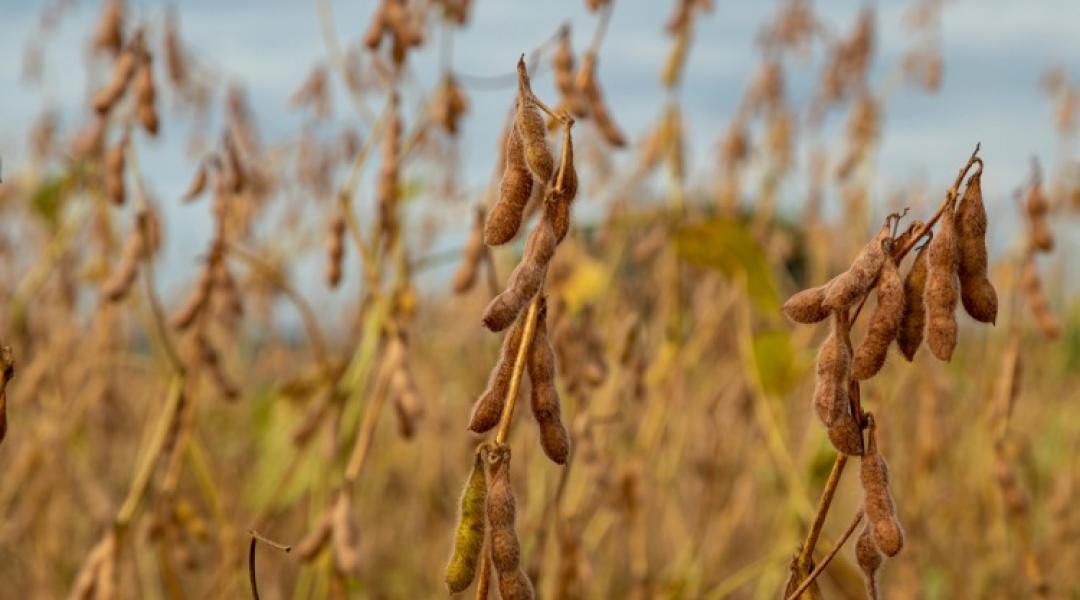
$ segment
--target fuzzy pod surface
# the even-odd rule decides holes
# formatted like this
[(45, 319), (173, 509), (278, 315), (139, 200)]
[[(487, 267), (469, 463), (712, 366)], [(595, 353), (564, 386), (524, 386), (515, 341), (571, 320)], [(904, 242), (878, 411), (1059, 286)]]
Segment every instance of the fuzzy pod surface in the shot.
[(987, 226), (987, 213), (981, 196), (981, 168), (969, 180), (955, 217), (957, 234), (959, 241), (958, 273), (961, 291), (961, 300), (966, 312), (973, 318), (983, 323), (995, 323), (998, 309), (998, 300), (995, 288), (987, 277), (988, 269), (988, 257), (986, 240)]
[(541, 218), (530, 234), (525, 247), (525, 251), (521, 261), (510, 275), (505, 290), (491, 300), (485, 309), (482, 319), (484, 325), (491, 331), (502, 331), (514, 321), (539, 290), (543, 282), (548, 265), (554, 254), (558, 241), (552, 224), (548, 218)]
[(900, 552), (904, 543), (903, 531), (899, 522), (890, 489), (888, 467), (877, 446), (875, 421), (870, 417), (867, 448), (862, 460), (860, 476), (864, 494), (864, 507), (867, 518), (872, 527), (873, 537), (878, 548), (887, 556), (894, 556)]
[(953, 207), (950, 205), (942, 216), (939, 229), (928, 247), (928, 273), (924, 298), (927, 318), (926, 335), (927, 344), (936, 357), (944, 361), (950, 360), (956, 345), (958, 332), (955, 310), (959, 300), (959, 283), (957, 273), (959, 258), (959, 249)]
[(469, 429), (476, 433), (483, 433), (491, 429), (499, 422), (506, 400), (513, 371), (515, 359), (523, 336), (525, 318), (520, 316), (509, 331), (505, 334), (498, 359), (489, 376), (487, 387), (475, 403), (470, 418)]
[(500, 182), (498, 200), (488, 213), (484, 228), (484, 242), (489, 245), (501, 245), (513, 239), (520, 227), (523, 219), (523, 215), (534, 185), (533, 178), (525, 162), (523, 141), (517, 127), (512, 125), (507, 130), (505, 145), (505, 164)]
[(503, 600), (531, 600), (535, 594), (531, 583), (520, 564), (520, 545), (515, 528), (516, 506), (509, 474), (510, 460), (510, 450), (504, 447), (492, 450), (491, 469), (491, 483), (488, 494), (486, 512), (491, 532), (491, 558), (498, 576), (499, 589)]
[(531, 385), (531, 408), (540, 431), (540, 441), (545, 454), (556, 464), (565, 464), (570, 450), (570, 439), (566, 428), (562, 422), (560, 400), (555, 383), (555, 356), (547, 333), (546, 316), (546, 307), (541, 307), (536, 326), (535, 336), (530, 347), (526, 363)]
[(809, 288), (796, 293), (786, 300), (782, 306), (782, 311), (788, 319), (801, 324), (810, 324), (817, 323), (827, 318), (832, 313), (824, 305), (825, 296), (829, 285), (828, 283), (822, 286)]
[(820, 347), (817, 358), (814, 397), (814, 406), (817, 414), (823, 425), (828, 428), (841, 419), (848, 406), (848, 383), (851, 360), (851, 353), (841, 338), (838, 331), (838, 321), (834, 319), (833, 329)]
[(924, 298), (928, 274), (928, 254), (927, 247), (923, 246), (918, 252), (909, 271), (904, 280), (904, 309), (896, 341), (902, 353), (909, 362), (913, 360), (915, 355), (923, 340), (926, 322), (926, 310)]
[(876, 280), (884, 263), (890, 231), (886, 224), (879, 232), (867, 245), (862, 248), (846, 271), (835, 278), (826, 292), (823, 304), (825, 308), (832, 311), (845, 309), (851, 306), (861, 298), (869, 290)]
[(876, 288), (877, 294), (877, 306), (871, 318), (866, 336), (855, 350), (852, 365), (852, 377), (856, 380), (865, 380), (877, 374), (884, 365), (889, 347), (898, 334), (902, 322), (905, 302), (904, 285), (895, 263), (889, 255), (883, 263)]

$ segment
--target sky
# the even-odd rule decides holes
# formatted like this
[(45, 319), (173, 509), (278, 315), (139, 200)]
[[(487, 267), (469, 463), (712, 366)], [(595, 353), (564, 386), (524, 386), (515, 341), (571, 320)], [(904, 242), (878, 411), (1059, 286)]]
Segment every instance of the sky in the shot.
[[(1012, 215), (1011, 194), (1025, 179), (1033, 155), (1052, 165), (1059, 152), (1050, 103), (1038, 85), (1048, 66), (1061, 65), (1072, 80), (1080, 79), (1080, 3), (1075, 0), (954, 0), (946, 2), (942, 22), (943, 86), (935, 96), (905, 87), (890, 98), (877, 155), (873, 197), (878, 199), (915, 181), (943, 191), (978, 140), (987, 168), (982, 184), (993, 216), (995, 205)], [(289, 108), (286, 101), (313, 65), (326, 57), (316, 3), (279, 0), (191, 0), (173, 3), (179, 10), (181, 35), (189, 49), (228, 80), (244, 84), (265, 141), (293, 138), (305, 124), (304, 115)], [(44, 105), (59, 111), (66, 126), (78, 124), (90, 93), (86, 73), (86, 41), (99, 9), (99, 1), (77, 0), (44, 46), (46, 69), (42, 86), (28, 87), (20, 81), (22, 54), (37, 36), (43, 2), (0, 0), (0, 150), (6, 176), (24, 165), (26, 131)], [(717, 143), (758, 63), (755, 35), (780, 4), (776, 1), (715, 0), (715, 10), (698, 21), (679, 97), (689, 129), (689, 154), (694, 166), (693, 182), (708, 182)], [(671, 41), (661, 32), (672, 2), (651, 0), (618, 0), (601, 52), (599, 76), (616, 119), (634, 140), (640, 138), (661, 112), (666, 96), (657, 78)], [(470, 26), (454, 35), (452, 64), (457, 71), (478, 77), (510, 73), (517, 56), (543, 42), (567, 19), (571, 24), (576, 50), (586, 46), (596, 23), (581, 0), (475, 0)], [(513, 89), (466, 89), (472, 104), (461, 145), (466, 187), (481, 190), (491, 174), (493, 149)], [(149, 187), (163, 199), (179, 198), (195, 168), (196, 158), (185, 154), (186, 123), (166, 122), (159, 139), (139, 145)], [(192, 277), (209, 232), (206, 203), (192, 207), (165, 200), (170, 242), (162, 259), (167, 286)], [(878, 1), (878, 51), (870, 79), (879, 83), (894, 70), (915, 39), (902, 21), (910, 1)], [(362, 33), (376, 0), (331, 0), (339, 39), (354, 40)], [(848, 31), (863, 3), (850, 0), (818, 0), (813, 4), (822, 20), (838, 33)], [(812, 61), (786, 64), (792, 94), (806, 94), (819, 73), (820, 55)], [(430, 44), (412, 63), (418, 77), (430, 87), (438, 70), (436, 44)], [(169, 2), (132, 0), (134, 15), (158, 23)], [(339, 85), (335, 86), (335, 122), (357, 123)], [(781, 206), (798, 204), (798, 175), (782, 195)], [(551, 76), (537, 76), (537, 93), (551, 96)], [(991, 236), (1006, 237), (996, 224), (992, 216)], [(633, 157), (616, 155), (617, 164), (630, 164)], [(842, 113), (836, 114), (831, 126), (842, 125)]]

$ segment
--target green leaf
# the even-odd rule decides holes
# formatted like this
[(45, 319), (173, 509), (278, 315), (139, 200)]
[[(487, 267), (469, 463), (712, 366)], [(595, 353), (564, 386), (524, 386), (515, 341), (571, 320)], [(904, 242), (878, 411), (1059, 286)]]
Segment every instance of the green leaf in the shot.
[(777, 287), (771, 268), (763, 250), (744, 224), (734, 219), (715, 218), (687, 226), (676, 232), (676, 250), (679, 257), (690, 264), (714, 270), (735, 282), (744, 277), (751, 304), (762, 313), (774, 315), (778, 313), (780, 305)]

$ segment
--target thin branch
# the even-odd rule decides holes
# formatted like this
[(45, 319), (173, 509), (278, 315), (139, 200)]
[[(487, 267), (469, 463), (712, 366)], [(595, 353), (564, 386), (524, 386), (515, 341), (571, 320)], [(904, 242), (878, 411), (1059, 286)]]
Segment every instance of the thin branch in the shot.
[(820, 536), (822, 529), (847, 461), (847, 455), (838, 453), (833, 465), (818, 505), (816, 515), (800, 552), (799, 565), (808, 565), (815, 546)]
[(833, 559), (849, 538), (863, 518), (863, 511), (861, 508), (856, 514), (848, 528), (837, 542), (835, 546), (823, 559), (793, 593), (788, 596), (786, 600), (796, 600), (816, 579), (824, 570)]
[(531, 345), (535, 333), (538, 314), (543, 292), (539, 290), (529, 306), (525, 319), (524, 329), (515, 360), (514, 366), (496, 436), (495, 442), (498, 446), (505, 444), (516, 403), (519, 388), (526, 360), (527, 353)]

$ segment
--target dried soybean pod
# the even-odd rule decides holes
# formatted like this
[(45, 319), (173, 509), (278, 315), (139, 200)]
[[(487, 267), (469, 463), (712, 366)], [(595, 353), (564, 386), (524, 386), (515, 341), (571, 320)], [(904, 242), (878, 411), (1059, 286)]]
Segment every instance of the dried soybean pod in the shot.
[(104, 182), (106, 196), (116, 205), (124, 204), (126, 197), (124, 180), (125, 162), (125, 154), (128, 143), (128, 137), (126, 132), (115, 145), (106, 152)]
[(331, 535), (334, 543), (336, 565), (339, 572), (347, 575), (356, 573), (360, 563), (359, 545), (358, 534), (352, 516), (351, 496), (347, 489), (342, 489), (333, 508)]
[(1026, 301), (1037, 324), (1045, 336), (1052, 339), (1057, 338), (1061, 333), (1061, 326), (1051, 311), (1043, 288), (1041, 279), (1035, 265), (1034, 253), (1030, 252), (1025, 256), (1021, 271), (1020, 285)]
[(96, 93), (92, 100), (92, 106), (99, 115), (103, 115), (109, 112), (123, 94), (135, 71), (138, 60), (136, 54), (132, 48), (127, 48), (120, 53), (114, 63), (111, 77), (107, 85)]
[(900, 329), (897, 334), (897, 344), (901, 351), (908, 361), (912, 361), (923, 340), (926, 321), (926, 313), (924, 297), (928, 273), (928, 247), (924, 245), (918, 252), (904, 281), (904, 311), (901, 321)]
[(303, 561), (308, 562), (314, 559), (321, 551), (325, 547), (331, 536), (332, 526), (332, 512), (326, 511), (319, 519), (316, 525), (297, 545), (295, 549), (298, 557)]
[(887, 556), (895, 556), (902, 549), (904, 541), (903, 532), (897, 517), (889, 486), (888, 466), (877, 448), (876, 437), (876, 423), (872, 415), (868, 415), (868, 439), (866, 452), (862, 459), (861, 470), (861, 480), (864, 491), (864, 505), (867, 518), (872, 527), (873, 537), (878, 548)]
[(561, 29), (559, 35), (559, 42), (553, 55), (552, 62), (556, 86), (562, 96), (560, 106), (568, 110), (577, 117), (584, 117), (587, 113), (586, 108), (575, 85), (574, 67), (575, 63), (570, 41), (570, 32), (569, 25), (564, 25)]
[(482, 321), (490, 331), (501, 331), (513, 323), (522, 310), (539, 290), (543, 282), (548, 264), (553, 256), (558, 242), (553, 227), (548, 218), (541, 218), (527, 240), (523, 258), (511, 274), (505, 290), (490, 301), (484, 311)]
[(844, 411), (848, 410), (848, 376), (850, 368), (851, 353), (841, 338), (839, 318), (834, 317), (832, 331), (819, 348), (816, 367), (816, 380), (814, 394), (814, 405), (817, 415), (825, 427), (829, 428), (842, 417)]
[(482, 206), (477, 206), (473, 227), (470, 231), (469, 237), (462, 252), (462, 261), (452, 279), (452, 288), (455, 293), (461, 294), (471, 289), (476, 279), (476, 276), (486, 252), (484, 241), (485, 212)]
[(181, 199), (186, 203), (194, 200), (205, 191), (208, 178), (206, 161), (200, 162), (200, 164), (187, 189)]
[(868, 598), (872, 600), (878, 600), (877, 579), (877, 572), (883, 562), (883, 558), (874, 541), (872, 533), (872, 527), (868, 520), (863, 528), (856, 543), (855, 550), (857, 562), (864, 575)]
[(122, 37), (124, 10), (123, 0), (107, 0), (104, 6), (95, 30), (92, 44), (95, 49), (103, 50), (115, 55), (120, 51), (122, 44)]
[(578, 186), (578, 181), (574, 162), (572, 140), (568, 126), (564, 130), (564, 144), (566, 157), (565, 164), (565, 171), (556, 177), (556, 188), (545, 202), (545, 218), (551, 222), (558, 244), (562, 241), (568, 233), (570, 224), (570, 209), (573, 201), (576, 197)]
[(823, 306), (826, 292), (831, 282), (822, 286), (805, 289), (791, 296), (782, 306), (782, 310), (789, 319), (797, 323), (806, 324), (818, 323), (826, 318), (832, 313)]
[(327, 263), (325, 278), (327, 285), (332, 288), (337, 287), (341, 281), (344, 256), (344, 243), (346, 224), (344, 216), (340, 210), (335, 213), (331, 221), (326, 245)]
[(505, 334), (499, 357), (489, 376), (489, 380), (486, 388), (474, 405), (470, 418), (469, 429), (477, 433), (483, 433), (491, 429), (499, 422), (508, 391), (514, 363), (521, 341), (524, 328), (524, 317), (519, 317), (512, 328)]
[(538, 182), (542, 185), (546, 184), (551, 178), (554, 172), (554, 160), (546, 139), (546, 126), (538, 108), (533, 103), (523, 56), (519, 61), (518, 66), (519, 80), (522, 84), (518, 100), (517, 114), (515, 118), (515, 127), (521, 137), (524, 153), (525, 163)]
[(153, 136), (157, 134), (159, 121), (155, 103), (156, 92), (153, 79), (151, 58), (148, 53), (143, 52), (141, 56), (135, 77), (134, 90), (136, 98), (136, 113), (140, 124), (147, 133)]
[(944, 361), (950, 360), (957, 341), (957, 324), (954, 310), (959, 300), (959, 284), (956, 272), (958, 267), (958, 241), (955, 228), (954, 210), (951, 203), (942, 216), (939, 229), (928, 247), (928, 274), (924, 298), (927, 318), (927, 344), (936, 357)]
[(870, 242), (860, 250), (847, 271), (837, 276), (827, 290), (823, 304), (825, 308), (832, 311), (845, 309), (851, 306), (867, 293), (876, 280), (884, 262), (886, 252), (890, 251), (890, 228), (887, 223)]
[(475, 578), (481, 555), (485, 534), (485, 512), (487, 489), (484, 450), (478, 449), (474, 457), (474, 465), (461, 497), (459, 521), (455, 536), (453, 553), (446, 568), (446, 584), (451, 593), (461, 592), (471, 584)]
[(958, 273), (961, 291), (961, 299), (966, 312), (973, 318), (984, 323), (995, 323), (998, 309), (998, 301), (996, 291), (987, 276), (988, 266), (988, 259), (986, 243), (987, 216), (981, 193), (981, 178), (982, 168), (970, 177), (956, 215), (956, 227), (959, 240), (959, 260)]
[(540, 430), (540, 441), (545, 454), (556, 464), (565, 464), (570, 451), (570, 442), (569, 435), (561, 420), (560, 400), (555, 383), (555, 356), (547, 334), (546, 313), (546, 302), (541, 301), (534, 337), (528, 353), (526, 365), (530, 379), (532, 412)]
[(195, 288), (189, 295), (185, 301), (170, 317), (170, 324), (179, 331), (184, 331), (193, 323), (209, 300), (214, 284), (215, 283), (209, 263), (201, 272)]
[(850, 378), (847, 382), (848, 392), (846, 396), (847, 401), (844, 405), (837, 420), (827, 427), (827, 434), (831, 443), (837, 451), (852, 456), (861, 456), (864, 452), (862, 431), (851, 411), (852, 399), (859, 397), (859, 381)]
[(525, 162), (523, 141), (517, 127), (511, 126), (507, 128), (506, 140), (505, 165), (500, 183), (500, 193), (498, 202), (491, 208), (484, 226), (484, 240), (487, 245), (499, 245), (505, 243), (514, 237), (521, 225), (523, 214), (533, 188), (533, 179)]
[(491, 555), (493, 564), (498, 575), (499, 590), (503, 600), (531, 600), (534, 596), (533, 586), (520, 566), (520, 546), (515, 528), (516, 507), (510, 480), (510, 451), (508, 447), (498, 447), (491, 452), (489, 460), (491, 464), (491, 482), (487, 497), (486, 512), (491, 532)]
[(398, 205), (400, 198), (400, 160), (403, 125), (399, 109), (399, 96), (395, 93), (391, 95), (386, 127), (383, 139), (376, 191), (377, 215), (379, 231), (385, 246), (389, 247), (396, 238), (399, 230), (398, 215)]
[(596, 54), (591, 51), (585, 54), (576, 79), (577, 88), (585, 98), (589, 112), (602, 135), (612, 146), (621, 147), (626, 144), (625, 136), (615, 123), (604, 101), (603, 96), (596, 78)]
[(136, 227), (129, 234), (125, 242), (120, 261), (116, 268), (102, 286), (102, 293), (105, 299), (110, 302), (116, 302), (123, 299), (127, 294), (136, 278), (139, 258), (144, 254), (144, 246), (141, 228)]
[(877, 306), (871, 318), (866, 335), (854, 353), (851, 375), (853, 379), (861, 381), (871, 377), (881, 370), (886, 360), (888, 348), (897, 335), (902, 321), (905, 300), (903, 283), (896, 265), (891, 256), (886, 257), (877, 282)]

